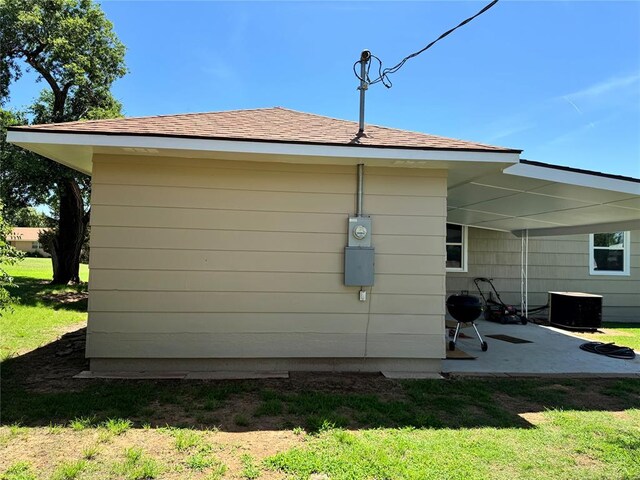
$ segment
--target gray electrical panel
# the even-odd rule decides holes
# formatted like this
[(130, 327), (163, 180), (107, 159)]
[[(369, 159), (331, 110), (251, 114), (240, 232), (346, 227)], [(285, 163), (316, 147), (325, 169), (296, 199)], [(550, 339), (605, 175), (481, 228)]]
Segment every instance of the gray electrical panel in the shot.
[(347, 246), (345, 249), (345, 277), (344, 281), (346, 286), (370, 286), (374, 285), (374, 247), (351, 247)]

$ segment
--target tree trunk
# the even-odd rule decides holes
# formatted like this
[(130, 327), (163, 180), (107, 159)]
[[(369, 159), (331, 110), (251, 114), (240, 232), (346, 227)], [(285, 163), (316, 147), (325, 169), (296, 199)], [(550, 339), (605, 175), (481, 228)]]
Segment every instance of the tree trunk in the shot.
[(84, 204), (80, 190), (75, 180), (71, 179), (65, 179), (58, 184), (58, 189), (60, 202), (58, 230), (52, 243), (52, 251), (53, 279), (52, 284), (59, 284), (80, 283), (79, 275), (80, 255), (86, 227), (84, 209)]

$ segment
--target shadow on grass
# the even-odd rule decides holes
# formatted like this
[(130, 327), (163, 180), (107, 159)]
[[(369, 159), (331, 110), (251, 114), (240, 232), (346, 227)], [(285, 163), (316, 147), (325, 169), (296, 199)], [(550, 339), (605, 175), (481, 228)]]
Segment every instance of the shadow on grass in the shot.
[(381, 427), (452, 428), (494, 427), (499, 428), (531, 428), (530, 424), (518, 414), (554, 409), (593, 410), (620, 410), (640, 406), (640, 379), (578, 379), (574, 380), (540, 379), (464, 379), (396, 381), (372, 374), (292, 373), (290, 379), (208, 381), (200, 380), (101, 380), (73, 379), (72, 376), (89, 367), (84, 357), (84, 328), (27, 354), (7, 360), (1, 364), (1, 407), (3, 424), (20, 423), (27, 426), (46, 426), (52, 424), (67, 424), (78, 417), (90, 418), (97, 423), (110, 418), (127, 418), (137, 425), (185, 427), (205, 429), (215, 427), (225, 431), (245, 431), (289, 429), (300, 426), (311, 432), (333, 425), (352, 429)]
[(76, 285), (51, 285), (48, 281), (26, 276), (13, 276), (14, 285), (9, 287), (11, 295), (17, 299), (18, 305), (31, 306), (47, 306), (57, 310), (69, 310), (83, 312), (87, 312), (87, 283), (83, 283)]
[(640, 323), (632, 323), (610, 322), (603, 322), (601, 326), (601, 328), (605, 329), (609, 328), (622, 329), (640, 329)]

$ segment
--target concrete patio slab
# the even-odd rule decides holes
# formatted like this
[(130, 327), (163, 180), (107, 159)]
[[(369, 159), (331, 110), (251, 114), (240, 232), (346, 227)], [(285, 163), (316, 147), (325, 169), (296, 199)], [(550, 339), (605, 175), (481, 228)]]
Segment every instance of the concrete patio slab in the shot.
[(504, 334), (527, 340), (533, 343), (515, 344), (495, 339), (485, 338), (489, 346), (487, 353), (482, 351), (476, 337), (459, 339), (457, 345), (471, 355), (477, 356), (476, 360), (467, 361), (451, 360), (442, 360), (442, 370), (444, 374), (472, 376), (517, 376), (586, 377), (640, 377), (640, 354), (633, 360), (615, 359), (583, 351), (578, 347), (589, 340), (578, 338), (574, 334), (559, 329), (532, 324), (522, 325), (515, 324), (505, 325), (479, 320), (477, 325), (481, 335)]

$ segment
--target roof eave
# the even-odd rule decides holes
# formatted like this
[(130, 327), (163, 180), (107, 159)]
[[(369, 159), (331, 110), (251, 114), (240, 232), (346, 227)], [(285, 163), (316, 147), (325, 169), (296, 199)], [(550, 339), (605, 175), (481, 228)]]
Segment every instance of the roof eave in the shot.
[(500, 164), (506, 166), (518, 163), (520, 150), (493, 150), (399, 147), (389, 147), (300, 142), (265, 141), (246, 139), (226, 139), (150, 134), (117, 134), (37, 131), (33, 128), (10, 128), (6, 137), (8, 141), (90, 175), (94, 153), (103, 152), (125, 155), (165, 155), (169, 152), (184, 152), (186, 156), (194, 155), (199, 156), (206, 152), (253, 156), (255, 160), (272, 156), (288, 159), (310, 157), (318, 159), (344, 159), (348, 164), (352, 160), (366, 163), (379, 161), (388, 166), (444, 168), (451, 162), (472, 162)]

